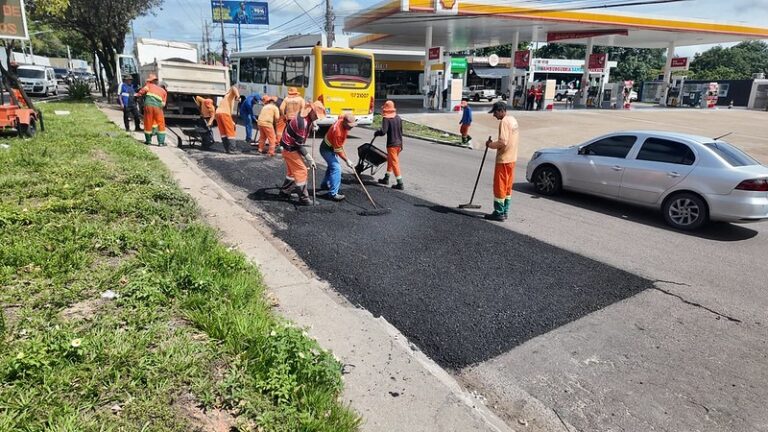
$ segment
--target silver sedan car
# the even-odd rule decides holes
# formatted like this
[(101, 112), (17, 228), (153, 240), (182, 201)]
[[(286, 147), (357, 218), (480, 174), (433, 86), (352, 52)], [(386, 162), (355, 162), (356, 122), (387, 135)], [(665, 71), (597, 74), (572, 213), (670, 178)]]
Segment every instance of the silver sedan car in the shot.
[(697, 229), (709, 221), (750, 222), (768, 219), (768, 168), (738, 148), (722, 140), (686, 134), (657, 131), (627, 131), (611, 133), (570, 148), (546, 148), (534, 153), (527, 167), (526, 178), (541, 195), (555, 195), (566, 189), (595, 195), (661, 210), (667, 223), (674, 228), (685, 230)]

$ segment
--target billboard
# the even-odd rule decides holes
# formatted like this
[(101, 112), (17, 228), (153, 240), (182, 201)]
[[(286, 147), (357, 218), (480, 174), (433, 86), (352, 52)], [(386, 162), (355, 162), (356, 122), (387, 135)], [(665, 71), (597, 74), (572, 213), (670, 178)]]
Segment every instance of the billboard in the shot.
[(264, 2), (241, 1), (223, 0), (211, 0), (212, 14), (213, 21), (216, 23), (222, 22), (226, 24), (259, 25), (269, 25), (268, 8), (268, 3)]
[(5, 39), (28, 39), (28, 35), (26, 23), (25, 9), (23, 0), (4, 0), (0, 3), (2, 6), (0, 21), (0, 38)]

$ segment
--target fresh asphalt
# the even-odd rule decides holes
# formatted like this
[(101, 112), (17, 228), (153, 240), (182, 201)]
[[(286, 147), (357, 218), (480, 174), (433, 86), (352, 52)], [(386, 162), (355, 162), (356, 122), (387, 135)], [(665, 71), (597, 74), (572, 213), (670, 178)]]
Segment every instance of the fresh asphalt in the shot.
[[(429, 356), (444, 367), (457, 369), (493, 358), (531, 339), (651, 287), (651, 281), (504, 228), (482, 219), (479, 212), (457, 210), (378, 185), (370, 175), (364, 178), (373, 200), (392, 211), (384, 216), (360, 216), (360, 211), (372, 208), (351, 172), (345, 174), (342, 189), (348, 201), (335, 203), (321, 197), (317, 207), (301, 207), (277, 197), (277, 187), (285, 176), (282, 159), (247, 153), (237, 156), (225, 156), (218, 152), (193, 152), (192, 156), (205, 168), (214, 172), (233, 187), (245, 189), (251, 202), (270, 215), (275, 235), (291, 246), (310, 268), (353, 303), (387, 319)], [(320, 167), (317, 174), (319, 184), (325, 169)]]

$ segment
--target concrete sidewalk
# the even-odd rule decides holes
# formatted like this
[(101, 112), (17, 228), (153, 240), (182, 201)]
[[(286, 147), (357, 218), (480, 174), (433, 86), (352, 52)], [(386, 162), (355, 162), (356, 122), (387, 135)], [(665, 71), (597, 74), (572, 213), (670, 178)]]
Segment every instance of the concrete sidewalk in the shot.
[[(517, 387), (509, 386), (509, 392), (516, 395), (518, 409), (504, 416), (521, 429), (513, 429), (485, 406), (483, 397), (466, 390), (448, 373), (415, 348), (399, 331), (382, 318), (372, 316), (368, 311), (354, 307), (308, 270), (287, 245), (274, 237), (263, 221), (269, 214), (254, 215), (245, 210), (232, 195), (198, 168), (183, 151), (172, 147), (152, 147), (153, 152), (165, 163), (180, 186), (196, 200), (206, 221), (220, 231), (222, 240), (236, 247), (259, 267), (267, 287), (279, 300), (279, 312), (300, 326), (306, 326), (310, 335), (335, 354), (344, 365), (345, 388), (343, 398), (364, 418), (363, 431), (428, 431), (443, 432), (490, 431), (503, 432), (517, 430), (542, 432), (568, 429), (553, 411)], [(102, 111), (119, 127), (122, 123), (122, 114), (114, 108), (101, 106)], [(245, 155), (238, 156), (222, 155), (220, 157), (250, 157)]]

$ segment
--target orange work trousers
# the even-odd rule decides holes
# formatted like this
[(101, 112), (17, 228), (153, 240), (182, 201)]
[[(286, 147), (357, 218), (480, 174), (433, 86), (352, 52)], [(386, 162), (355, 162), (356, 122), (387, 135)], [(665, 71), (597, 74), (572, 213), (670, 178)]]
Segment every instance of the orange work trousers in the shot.
[(286, 167), (286, 178), (294, 180), (297, 186), (301, 187), (307, 184), (308, 175), (307, 168), (301, 155), (298, 151), (284, 151), (282, 154)]
[(508, 163), (496, 163), (495, 166), (493, 181), (493, 191), (495, 200), (502, 200), (502, 201), (511, 196), (514, 179), (514, 174), (515, 162)]
[(402, 147), (387, 147), (387, 173), (392, 172), (396, 178), (401, 178), (401, 173), (399, 165), (399, 155), (402, 150)]
[(258, 126), (259, 130), (258, 148), (260, 152), (264, 151), (265, 142), (269, 140), (269, 154), (274, 156), (275, 151), (278, 141), (276, 136), (274, 127), (270, 126)]
[(285, 117), (281, 116), (278, 120), (276, 128), (277, 128), (276, 137), (279, 140), (281, 140), (288, 121)]
[(231, 115), (226, 113), (217, 113), (216, 116), (217, 127), (218, 127), (221, 137), (226, 137), (234, 140), (236, 137), (236, 131), (234, 122)]
[(166, 128), (164, 117), (163, 109), (161, 107), (149, 106), (144, 106), (144, 132), (150, 134), (153, 132), (153, 127), (157, 127), (159, 133), (165, 134)]

